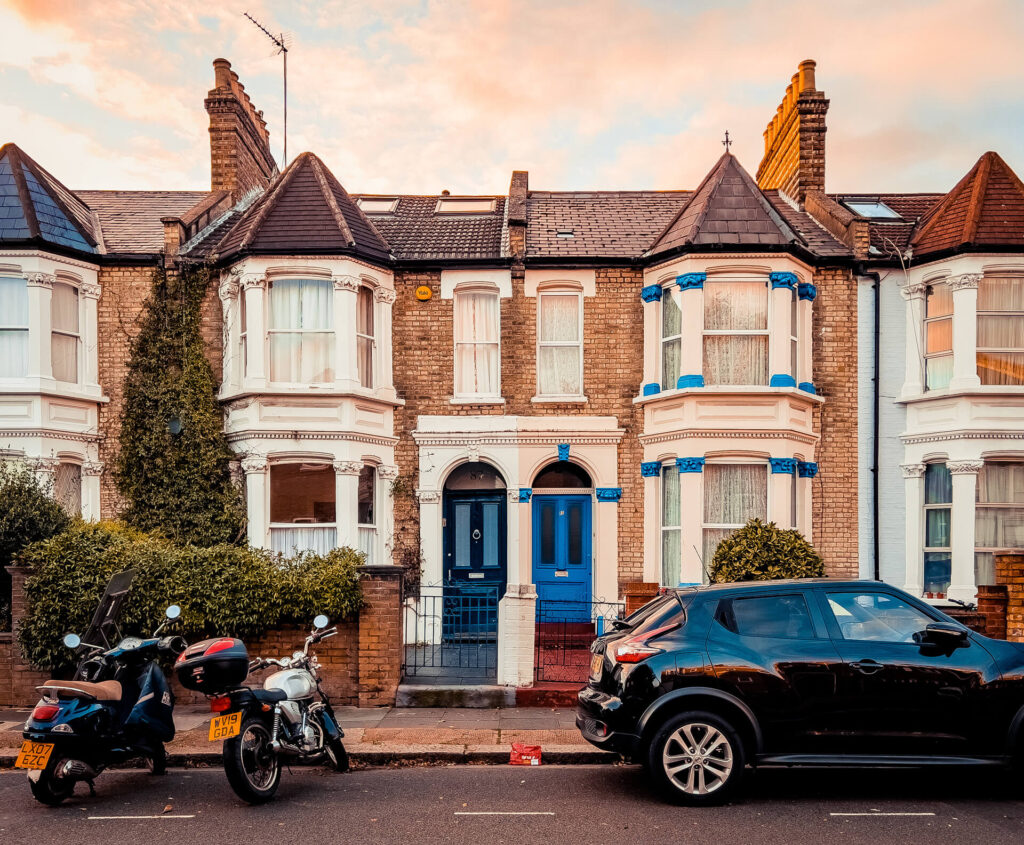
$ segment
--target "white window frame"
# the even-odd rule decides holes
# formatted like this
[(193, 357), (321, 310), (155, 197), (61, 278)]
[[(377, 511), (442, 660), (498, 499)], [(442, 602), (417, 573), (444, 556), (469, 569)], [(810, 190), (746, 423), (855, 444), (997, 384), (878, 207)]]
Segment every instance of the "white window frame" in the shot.
[[(26, 321), (24, 325), (6, 322), (8, 315), (0, 312), (0, 332), (24, 332), (26, 339), (26, 370), (19, 375), (0, 376), (0, 380), (23, 379), (28, 375), (29, 363), (31, 359), (31, 354), (29, 350), (32, 340), (30, 329), (31, 317), (31, 304), (26, 305)], [(18, 275), (3, 275), (3, 279), (22, 283), (25, 289), (25, 297), (28, 302), (28, 279)]]
[[(658, 365), (659, 379), (662, 390), (671, 390), (676, 389), (677, 383), (667, 384), (666, 380), (664, 350), (667, 343), (678, 341), (680, 349), (680, 371), (676, 377), (676, 383), (682, 374), (682, 344), (685, 314), (683, 314), (681, 293), (673, 278), (662, 284), (662, 300), (658, 309), (658, 324), (657, 328), (659, 340), (658, 347)], [(665, 316), (665, 300), (673, 298), (673, 294), (679, 294), (678, 303), (680, 314), (680, 328), (678, 335), (664, 336)]]
[[(337, 361), (338, 327), (334, 325), (333, 312), (333, 298), (335, 294), (331, 280), (316, 276), (282, 276), (268, 279), (265, 293), (266, 311), (265, 335), (266, 339), (266, 367), (267, 379), (270, 384), (291, 386), (332, 385), (337, 377)], [(301, 382), (290, 382), (273, 379), (273, 349), (272, 338), (274, 334), (311, 335), (326, 335), (333, 339), (331, 353), (329, 357), (330, 367), (334, 374), (334, 379), (323, 381)], [(331, 313), (331, 329), (275, 329), (270, 327), (273, 322), (273, 285), (289, 282), (289, 281), (314, 282), (327, 285), (330, 289)]]
[[(947, 286), (946, 281), (937, 281), (927, 285), (923, 302), (922, 313), (921, 354), (922, 355), (923, 367), (922, 379), (925, 391), (946, 389), (948, 384), (933, 388), (928, 387), (928, 361), (948, 358), (952, 364), (953, 357), (953, 342), (952, 333), (954, 306), (951, 299), (949, 313), (936, 316), (929, 316), (929, 299), (932, 291), (941, 286)], [(950, 345), (948, 351), (933, 353), (928, 353), (928, 326), (948, 320), (950, 327)], [(950, 375), (952, 379), (952, 366)]]
[[(766, 354), (765, 379), (762, 384), (744, 385), (720, 385), (728, 387), (761, 387), (768, 386), (771, 375), (771, 335), (773, 328), (771, 300), (771, 289), (767, 279), (760, 277), (740, 276), (736, 277), (716, 276), (705, 280), (702, 291), (704, 300), (702, 304), (701, 371), (704, 372), (705, 342), (708, 337), (762, 336), (766, 338), (767, 349)], [(758, 284), (763, 286), (765, 299), (765, 328), (761, 330), (726, 330), (706, 328), (706, 299), (709, 287), (717, 284)], [(705, 383), (709, 386), (719, 386), (709, 380), (705, 373)]]
[[(357, 292), (356, 303), (357, 314), (354, 329), (356, 337), (357, 361), (356, 359), (357, 377), (361, 386), (367, 389), (372, 389), (376, 387), (377, 363), (377, 333), (378, 327), (376, 301), (373, 286), (363, 283)], [(359, 299), (360, 295), (369, 295), (370, 304), (371, 334), (366, 334), (358, 330), (358, 321)], [(361, 341), (368, 341), (370, 348), (370, 371), (367, 381), (370, 383), (364, 383), (358, 372), (358, 367), (360, 358), (359, 347)]]
[[(537, 291), (536, 324), (536, 396), (546, 399), (556, 399), (579, 400), (585, 397), (584, 380), (584, 323), (583, 292), (581, 288), (552, 286), (542, 288)], [(579, 370), (578, 374), (579, 392), (574, 394), (546, 393), (542, 392), (540, 375), (541, 365), (541, 348), (561, 348), (579, 348)], [(577, 301), (577, 315), (578, 341), (541, 341), (541, 323), (544, 298), (548, 296), (575, 296)], [(500, 341), (500, 323), (499, 325), (499, 343)]]
[(272, 545), (274, 529), (282, 530), (299, 528), (316, 529), (329, 529), (334, 531), (334, 547), (337, 547), (339, 532), (339, 518), (337, 494), (337, 489), (335, 485), (335, 518), (333, 522), (272, 522), (273, 482), (273, 468), (289, 465), (313, 464), (325, 466), (330, 472), (333, 468), (331, 461), (320, 456), (311, 456), (306, 458), (298, 457), (292, 457), (271, 461), (267, 469), (266, 489), (265, 498), (267, 535)]
[[(926, 469), (922, 479), (924, 486), (922, 498), (922, 523), (920, 541), (922, 548), (920, 563), (923, 574), (925, 565), (925, 556), (930, 553), (948, 553), (952, 561), (952, 550), (951, 545), (953, 529), (952, 520), (953, 513), (952, 492), (952, 485), (950, 489), (950, 498), (949, 502), (934, 503), (928, 504), (927, 499), (927, 467), (931, 465), (946, 465), (949, 461), (942, 459), (925, 462)], [(945, 510), (950, 512), (950, 545), (945, 547), (928, 546), (928, 512), (934, 510)]]
[[(82, 351), (81, 332), (83, 320), (82, 305), (82, 296), (80, 286), (63, 277), (58, 277), (52, 286), (50, 305), (51, 372), (55, 380), (65, 384), (80, 384), (82, 368)], [(54, 326), (53, 313), (54, 292), (60, 284), (74, 290), (76, 295), (78, 331), (74, 332), (63, 329), (58, 329)], [(71, 381), (57, 378), (56, 374), (52, 372), (53, 357), (52, 352), (52, 342), (55, 335), (74, 338), (75, 344), (75, 379)]]
[[(501, 293), (497, 286), (489, 284), (468, 284), (459, 286), (453, 291), (452, 302), (452, 330), (453, 346), (452, 350), (453, 372), (453, 397), (454, 401), (471, 403), (480, 401), (493, 402), (502, 400), (502, 342), (501, 319)], [(460, 383), (458, 371), (459, 362), (458, 349), (460, 345), (497, 345), (497, 390), (492, 393), (459, 393), (456, 386)], [(497, 341), (461, 341), (458, 336), (456, 315), (458, 308), (458, 300), (460, 296), (481, 294), (494, 297), (497, 303), (497, 320), (496, 333)]]

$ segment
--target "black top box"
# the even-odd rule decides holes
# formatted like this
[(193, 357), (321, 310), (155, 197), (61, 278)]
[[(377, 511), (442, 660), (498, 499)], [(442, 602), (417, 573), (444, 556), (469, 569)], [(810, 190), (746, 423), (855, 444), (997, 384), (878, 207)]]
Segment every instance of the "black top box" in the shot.
[(191, 646), (179, 656), (174, 668), (182, 686), (188, 689), (210, 694), (227, 691), (240, 685), (249, 673), (249, 656), (244, 643), (238, 639), (221, 637), (202, 641)]

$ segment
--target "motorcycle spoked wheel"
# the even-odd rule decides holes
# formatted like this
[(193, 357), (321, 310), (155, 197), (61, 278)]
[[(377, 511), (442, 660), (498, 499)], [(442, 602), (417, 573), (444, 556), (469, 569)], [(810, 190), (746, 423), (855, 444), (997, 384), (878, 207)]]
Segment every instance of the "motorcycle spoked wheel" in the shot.
[(36, 780), (29, 778), (30, 789), (34, 798), (45, 806), (57, 807), (73, 794), (76, 781), (55, 777), (56, 766), (64, 760), (54, 755)]
[(263, 719), (250, 717), (243, 721), (238, 735), (224, 742), (223, 759), (226, 775), (232, 788), (239, 797), (251, 804), (262, 804), (272, 799), (279, 786), (281, 771), (280, 758), (272, 746), (271, 729)]
[(331, 766), (336, 772), (343, 773), (349, 771), (350, 767), (347, 753), (340, 738), (332, 738), (328, 737), (318, 714), (312, 721), (315, 730), (320, 734), (320, 738), (325, 754), (324, 762)]

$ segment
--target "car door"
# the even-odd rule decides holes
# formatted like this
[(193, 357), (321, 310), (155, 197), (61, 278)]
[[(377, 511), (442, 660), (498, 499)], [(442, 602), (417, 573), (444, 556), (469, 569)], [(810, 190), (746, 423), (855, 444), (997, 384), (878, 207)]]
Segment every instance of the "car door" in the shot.
[(843, 663), (838, 693), (851, 731), (850, 753), (893, 755), (924, 755), (979, 753), (979, 738), (984, 732), (984, 701), (988, 681), (999, 676), (991, 657), (981, 645), (969, 638), (960, 648), (941, 648), (920, 642), (922, 631), (939, 617), (912, 602), (910, 597), (880, 587), (820, 588), (819, 605)]
[(790, 589), (786, 591), (729, 596), (719, 600), (707, 641), (708, 653), (719, 681), (748, 704), (760, 722), (766, 753), (826, 753), (832, 750), (830, 742), (836, 731), (835, 710), (837, 675), (843, 665), (837, 649), (829, 637), (818, 609), (803, 591)]

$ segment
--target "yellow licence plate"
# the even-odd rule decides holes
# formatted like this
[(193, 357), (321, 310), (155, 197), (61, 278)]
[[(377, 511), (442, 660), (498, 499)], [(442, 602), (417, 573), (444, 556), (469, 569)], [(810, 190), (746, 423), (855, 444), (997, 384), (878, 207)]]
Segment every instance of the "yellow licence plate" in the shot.
[(594, 654), (592, 658), (590, 670), (591, 677), (598, 679), (602, 676), (603, 670), (604, 657), (603, 654)]
[(15, 762), (15, 767), (36, 770), (41, 770), (45, 768), (55, 745), (51, 743), (38, 743), (30, 741), (24, 741)]
[(221, 741), (238, 735), (240, 731), (241, 715), (241, 711), (218, 716), (212, 719), (209, 734), (209, 741)]

